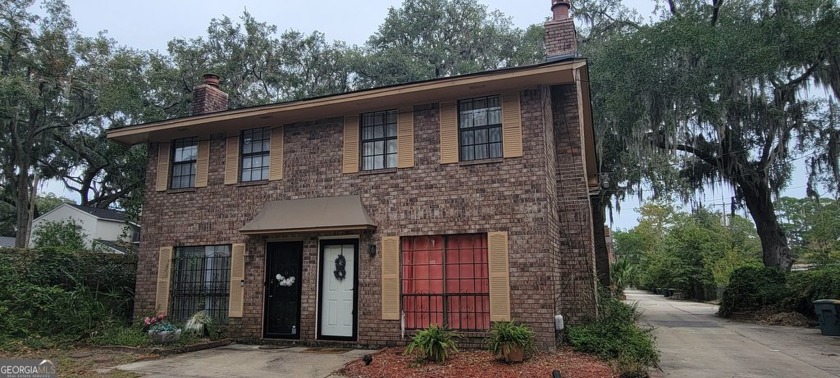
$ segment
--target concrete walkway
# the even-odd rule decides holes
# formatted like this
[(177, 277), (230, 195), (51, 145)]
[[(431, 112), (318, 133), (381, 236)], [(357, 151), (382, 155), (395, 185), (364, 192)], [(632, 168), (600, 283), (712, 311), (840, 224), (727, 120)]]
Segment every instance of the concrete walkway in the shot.
[(285, 377), (322, 378), (327, 377), (350, 361), (355, 360), (375, 351), (320, 348), (295, 347), (280, 349), (261, 349), (257, 346), (232, 344), (228, 346), (171, 356), (161, 359), (137, 362), (114, 367), (118, 370), (134, 372), (146, 377), (154, 378), (173, 377)]
[(641, 323), (655, 327), (656, 343), (661, 353), (661, 375), (677, 377), (801, 377), (824, 378), (840, 377), (840, 337), (821, 336), (819, 329), (760, 325), (730, 321), (716, 316), (717, 306), (701, 303), (666, 299), (662, 296), (640, 291), (627, 290), (627, 303), (638, 302), (642, 314)]

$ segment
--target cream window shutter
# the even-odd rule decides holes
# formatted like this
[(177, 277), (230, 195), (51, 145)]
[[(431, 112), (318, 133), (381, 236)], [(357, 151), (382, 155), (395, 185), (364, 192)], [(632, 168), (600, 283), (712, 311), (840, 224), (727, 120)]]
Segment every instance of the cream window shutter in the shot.
[(230, 283), (229, 318), (239, 318), (243, 317), (244, 309), (244, 299), (245, 289), (244, 285), (245, 275), (245, 244), (233, 244), (231, 254), (231, 260), (230, 267), (231, 271), (230, 278)]
[(523, 156), (523, 146), (522, 125), (520, 103), (519, 91), (502, 94), (502, 101), (503, 154), (505, 158), (515, 157), (519, 157)]
[(394, 236), (382, 237), (381, 260), (381, 287), (382, 291), (381, 296), (381, 302), (382, 320), (400, 320), (400, 296), (399, 273), (400, 269), (399, 254), (399, 237)]
[(414, 166), (414, 116), (413, 107), (409, 106), (399, 110), (398, 123), (398, 132), (397, 136), (398, 146), (398, 152), (397, 156), (398, 160), (397, 164), (398, 168), (409, 168)]
[(491, 321), (510, 321), (510, 291), (508, 237), (508, 232), (490, 232), (488, 235), (488, 249), (490, 304), (490, 317)]
[(228, 137), (226, 141), (225, 162), (225, 177), (224, 184), (227, 185), (235, 184), (239, 182), (239, 138), (237, 135), (232, 137)]
[(169, 301), (172, 254), (173, 254), (173, 247), (162, 247), (159, 251), (159, 262), (158, 267), (156, 287), (155, 310), (159, 313), (167, 314)]
[(458, 136), (458, 125), (457, 102), (453, 101), (449, 102), (444, 102), (440, 104), (440, 163), (443, 164), (457, 163), (459, 159)]
[(270, 155), (269, 180), (279, 180), (283, 178), (283, 165), (284, 143), (284, 129), (282, 126), (271, 130), (270, 143)]
[(356, 116), (346, 116), (344, 120), (344, 130), (343, 167), (343, 173), (355, 173), (359, 171), (359, 137), (359, 118), (357, 114)]
[(198, 142), (198, 154), (196, 164), (196, 168), (195, 187), (206, 187), (208, 183), (209, 158), (210, 152), (210, 140), (202, 140)]
[(156, 191), (166, 191), (168, 187), (169, 174), (170, 168), (170, 154), (171, 142), (158, 143), (158, 156), (156, 178)]

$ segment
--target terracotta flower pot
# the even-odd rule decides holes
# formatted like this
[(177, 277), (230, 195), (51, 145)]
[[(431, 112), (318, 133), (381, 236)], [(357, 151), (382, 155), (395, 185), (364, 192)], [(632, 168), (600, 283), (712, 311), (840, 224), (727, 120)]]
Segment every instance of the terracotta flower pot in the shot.
[(504, 358), (506, 362), (520, 362), (524, 361), (524, 352), (522, 347), (518, 345), (512, 347), (508, 353), (506, 354)]

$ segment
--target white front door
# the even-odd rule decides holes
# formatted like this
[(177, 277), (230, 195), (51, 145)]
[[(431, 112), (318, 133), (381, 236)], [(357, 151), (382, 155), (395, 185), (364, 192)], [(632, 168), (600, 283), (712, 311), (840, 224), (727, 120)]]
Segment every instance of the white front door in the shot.
[[(338, 243), (332, 242), (322, 246), (321, 277), (321, 290), (320, 335), (327, 338), (354, 338), (355, 306), (354, 296), (356, 243)], [(343, 256), (343, 269), (339, 269), (342, 261)]]

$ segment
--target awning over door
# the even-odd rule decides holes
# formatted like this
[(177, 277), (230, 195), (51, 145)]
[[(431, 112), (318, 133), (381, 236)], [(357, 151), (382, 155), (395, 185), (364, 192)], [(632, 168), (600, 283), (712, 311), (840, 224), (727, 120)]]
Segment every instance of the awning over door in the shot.
[(249, 222), (239, 230), (242, 234), (251, 235), (302, 232), (355, 230), (376, 228), (376, 226), (367, 214), (358, 195), (277, 201), (266, 203), (261, 211)]

